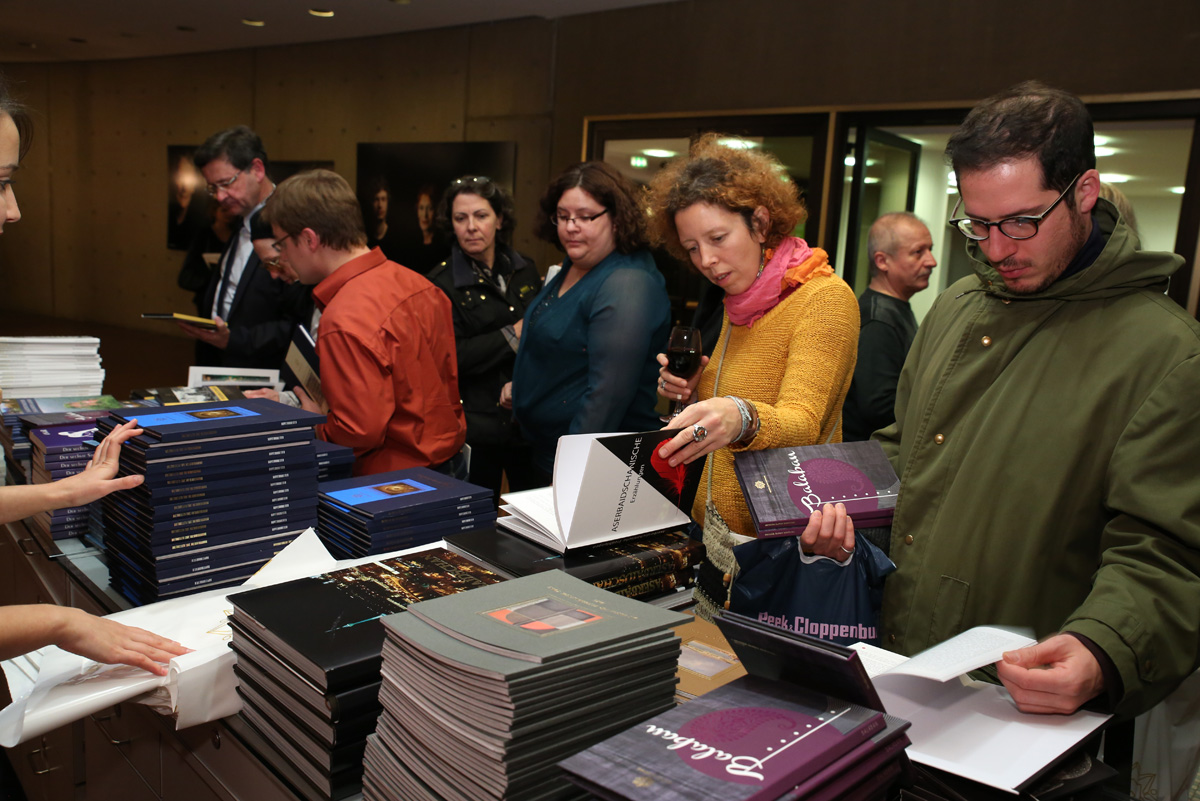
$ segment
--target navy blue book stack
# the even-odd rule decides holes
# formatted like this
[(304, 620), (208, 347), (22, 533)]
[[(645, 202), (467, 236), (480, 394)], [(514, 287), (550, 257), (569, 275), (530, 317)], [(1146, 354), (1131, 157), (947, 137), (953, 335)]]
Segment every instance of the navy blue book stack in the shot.
[[(88, 465), (95, 447), (96, 426), (93, 422), (73, 425), (34, 429), (29, 432), (29, 438), (32, 444), (32, 470), (31, 483), (49, 483), (80, 472)], [(38, 513), (32, 519), (35, 528), (50, 539), (57, 539), (83, 536), (88, 526), (89, 506), (79, 506)]]
[(319, 485), (318, 532), (332, 554), (340, 558), (374, 555), (435, 542), (450, 534), (493, 526), (497, 516), (491, 490), (456, 479), (428, 468), (420, 467), (323, 483)]
[(340, 445), (322, 440), (315, 440), (314, 445), (316, 450), (318, 481), (322, 483), (329, 481), (348, 479), (352, 476), (354, 461), (354, 453), (351, 447)]
[(138, 415), (123, 414), (97, 421), (100, 436), (134, 416), (145, 432), (122, 446), (120, 474), (144, 474), (145, 482), (134, 489), (111, 494), (103, 500), (104, 543), (113, 588), (138, 605), (211, 588), (234, 585), (246, 579), (308, 527), (316, 525), (317, 473), (312, 429), (326, 417), (263, 399), (238, 400), (173, 406)]

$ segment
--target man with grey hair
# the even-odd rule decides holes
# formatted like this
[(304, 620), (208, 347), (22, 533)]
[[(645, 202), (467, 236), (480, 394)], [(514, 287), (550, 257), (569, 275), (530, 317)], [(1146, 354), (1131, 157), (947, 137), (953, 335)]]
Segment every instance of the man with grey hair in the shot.
[(909, 301), (912, 296), (928, 287), (931, 274), (937, 263), (932, 253), (932, 239), (928, 228), (913, 213), (893, 212), (882, 215), (871, 226), (868, 237), (870, 283), (859, 299), (860, 330), (856, 368), (843, 410), (843, 440), (848, 441), (868, 440), (872, 433), (894, 422), (897, 381), (918, 327)]

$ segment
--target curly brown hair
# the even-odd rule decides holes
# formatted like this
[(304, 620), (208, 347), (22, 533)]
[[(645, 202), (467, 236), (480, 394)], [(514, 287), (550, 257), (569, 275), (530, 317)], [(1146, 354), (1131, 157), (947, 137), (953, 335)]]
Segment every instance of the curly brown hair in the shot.
[(755, 231), (752, 221), (753, 212), (760, 206), (767, 210), (769, 218), (765, 247), (777, 247), (807, 215), (796, 186), (780, 163), (772, 156), (757, 149), (737, 149), (721, 144), (726, 135), (709, 133), (700, 137), (690, 148), (688, 155), (674, 160), (656, 175), (650, 185), (648, 225), (651, 242), (666, 248), (674, 257), (684, 262), (690, 262), (688, 254), (680, 243), (675, 221), (677, 213), (697, 203), (708, 203), (741, 215), (751, 231)]
[(616, 249), (623, 254), (647, 247), (644, 213), (639, 203), (639, 191), (632, 182), (613, 167), (603, 162), (590, 161), (575, 164), (569, 167), (548, 186), (540, 201), (536, 225), (536, 236), (562, 250), (555, 217), (560, 199), (570, 189), (579, 188), (591, 195), (608, 213), (612, 222)]

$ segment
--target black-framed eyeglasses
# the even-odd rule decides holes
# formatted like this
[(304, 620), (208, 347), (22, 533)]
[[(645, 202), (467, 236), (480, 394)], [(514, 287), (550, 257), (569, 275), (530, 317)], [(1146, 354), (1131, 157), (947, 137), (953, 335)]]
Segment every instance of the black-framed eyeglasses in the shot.
[(234, 175), (226, 179), (213, 183), (207, 184), (206, 188), (209, 194), (215, 196), (219, 189), (229, 189), (232, 185), (245, 170), (239, 169)]
[(1078, 174), (1057, 199), (1040, 214), (1031, 216), (1016, 216), (1003, 219), (997, 222), (990, 222), (969, 217), (953, 218), (962, 202), (961, 195), (955, 206), (948, 224), (956, 228), (967, 238), (977, 241), (989, 239), (991, 227), (996, 227), (1006, 236), (1015, 240), (1023, 240), (1031, 238), (1037, 234), (1040, 222), (1054, 210), (1072, 188), (1082, 174)]
[(283, 243), (292, 238), (295, 235), (289, 234), (284, 237), (280, 239), (273, 242), (272, 246), (275, 252), (279, 255), (282, 251), (282, 247)]
[(554, 216), (554, 220), (557, 225), (565, 226), (573, 222), (581, 226), (585, 224), (591, 223), (608, 213), (609, 209), (607, 208), (593, 215), (581, 215), (574, 217), (559, 213)]

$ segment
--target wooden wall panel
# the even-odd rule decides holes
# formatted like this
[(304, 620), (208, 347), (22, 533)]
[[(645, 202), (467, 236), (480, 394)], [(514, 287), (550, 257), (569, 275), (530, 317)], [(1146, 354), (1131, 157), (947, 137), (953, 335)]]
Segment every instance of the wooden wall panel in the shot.
[(469, 118), (549, 115), (552, 110), (554, 41), (554, 24), (545, 20), (525, 19), (472, 28), (469, 52), (470, 85), (466, 114)]
[(446, 59), (444, 53), (466, 51), (470, 34), (465, 27), (419, 34), (381, 37), (352, 41), (265, 49), (257, 52), (256, 111), (257, 127), (273, 158), (288, 160), (333, 159), (336, 170), (354, 185), (356, 181), (356, 147), (359, 142), (463, 141), (467, 75), (466, 59)]
[(548, 118), (526, 118), (511, 120), (494, 118), (467, 121), (467, 141), (515, 141), (517, 145), (516, 176), (515, 186), (510, 187), (514, 194), (517, 227), (514, 233), (514, 244), (517, 250), (532, 258), (543, 273), (548, 265), (561, 259), (561, 252), (534, 236), (533, 231), (537, 214), (538, 202), (551, 178), (549, 159), (551, 140), (551, 126)]

